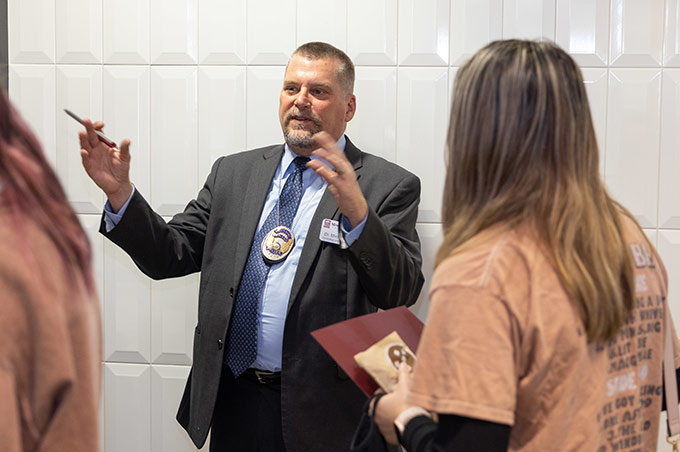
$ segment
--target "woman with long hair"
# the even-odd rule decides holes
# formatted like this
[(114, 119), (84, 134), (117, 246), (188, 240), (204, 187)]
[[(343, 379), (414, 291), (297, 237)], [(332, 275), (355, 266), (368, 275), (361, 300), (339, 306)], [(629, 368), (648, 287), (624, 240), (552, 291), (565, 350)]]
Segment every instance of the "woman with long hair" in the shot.
[(0, 244), (0, 415), (0, 449), (5, 452), (55, 451), (90, 452), (99, 450), (98, 425), (101, 372), (101, 348), (99, 307), (92, 274), (90, 245), (84, 232), (41, 148), (37, 139), (12, 105), (4, 92), (0, 92)]
[[(630, 213), (608, 195), (600, 176), (598, 149), (581, 71), (570, 56), (553, 43), (511, 40), (489, 43), (461, 67), (456, 76), (448, 137), (447, 172), (443, 202), (443, 242), (437, 255), (435, 272), (430, 289), (431, 308), (418, 350), (412, 381), (402, 368), (399, 389), (379, 400), (375, 421), (390, 443), (399, 437), (408, 450), (563, 451), (656, 450), (661, 407), (663, 342), (665, 325), (667, 282), (663, 263)], [(679, 353), (674, 350), (676, 369), (680, 364)]]

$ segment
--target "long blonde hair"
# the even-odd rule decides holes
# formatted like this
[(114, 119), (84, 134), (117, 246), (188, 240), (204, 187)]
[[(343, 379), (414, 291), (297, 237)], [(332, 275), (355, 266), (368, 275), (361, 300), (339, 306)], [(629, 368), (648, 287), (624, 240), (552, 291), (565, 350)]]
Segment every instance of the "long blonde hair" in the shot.
[(444, 240), (437, 254), (436, 265), (477, 234), (495, 225), (515, 226), (527, 222), (535, 227), (564, 288), (580, 314), (590, 341), (610, 340), (625, 322), (633, 305), (634, 285), (632, 264), (623, 237), (621, 215), (631, 215), (609, 196), (600, 177), (598, 149), (581, 72), (570, 56), (553, 43), (515, 40), (491, 42), (461, 67), (456, 76), (447, 145), (447, 171), (443, 201)]

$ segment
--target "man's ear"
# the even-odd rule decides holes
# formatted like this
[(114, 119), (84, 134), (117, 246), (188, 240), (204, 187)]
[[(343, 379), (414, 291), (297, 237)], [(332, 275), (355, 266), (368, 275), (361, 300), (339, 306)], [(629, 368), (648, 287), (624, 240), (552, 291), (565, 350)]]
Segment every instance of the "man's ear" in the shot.
[(356, 111), (356, 97), (354, 94), (350, 94), (347, 100), (347, 104), (345, 116), (345, 122), (349, 122), (353, 117)]

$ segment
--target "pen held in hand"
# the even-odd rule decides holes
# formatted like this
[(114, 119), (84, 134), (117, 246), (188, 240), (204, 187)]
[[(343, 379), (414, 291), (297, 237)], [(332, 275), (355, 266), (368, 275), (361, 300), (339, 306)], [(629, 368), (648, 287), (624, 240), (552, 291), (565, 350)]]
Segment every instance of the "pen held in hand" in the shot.
[[(108, 146), (112, 148), (117, 148), (117, 144), (113, 141), (108, 138), (102, 133), (98, 131), (94, 131), (97, 135), (99, 140), (104, 143)], [(68, 109), (64, 109), (65, 113), (66, 113), (82, 125), (84, 125), (82, 119)]]

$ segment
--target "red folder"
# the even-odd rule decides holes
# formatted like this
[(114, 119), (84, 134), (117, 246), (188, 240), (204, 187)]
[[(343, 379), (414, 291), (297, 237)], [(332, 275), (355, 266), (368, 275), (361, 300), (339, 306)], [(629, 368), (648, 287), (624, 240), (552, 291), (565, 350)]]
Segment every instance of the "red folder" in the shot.
[(367, 396), (372, 395), (378, 387), (372, 377), (357, 365), (354, 359), (354, 355), (368, 348), (395, 330), (413, 352), (416, 353), (421, 333), (424, 325), (420, 320), (405, 307), (399, 307), (354, 318), (313, 331), (312, 335), (344, 371)]

